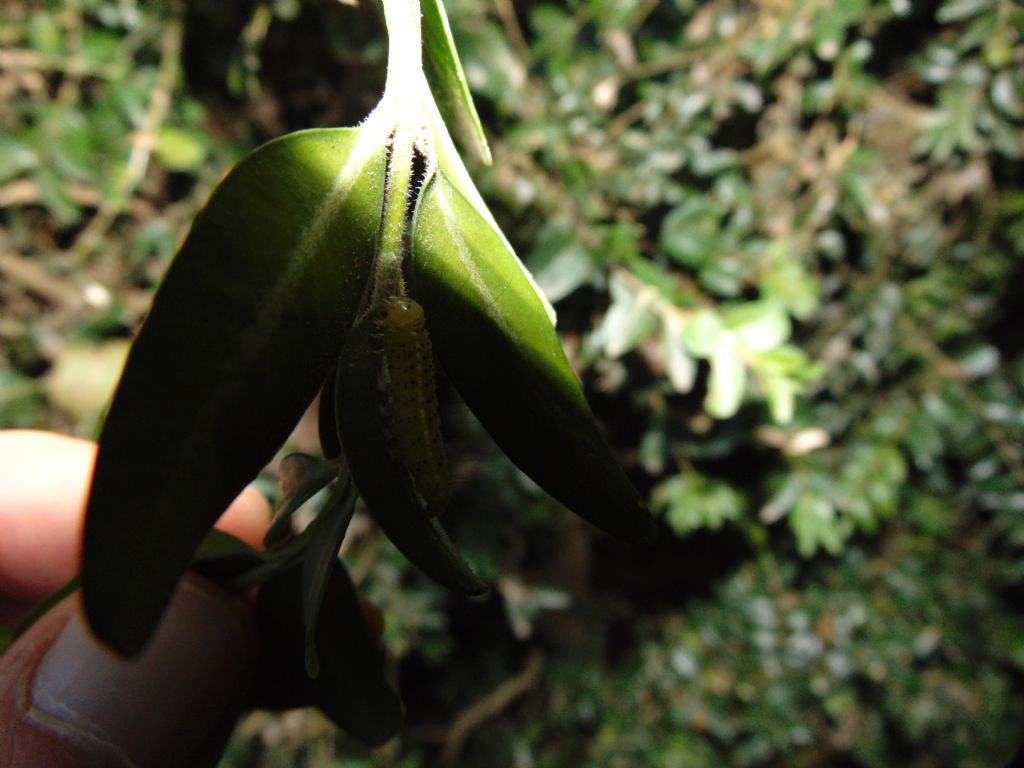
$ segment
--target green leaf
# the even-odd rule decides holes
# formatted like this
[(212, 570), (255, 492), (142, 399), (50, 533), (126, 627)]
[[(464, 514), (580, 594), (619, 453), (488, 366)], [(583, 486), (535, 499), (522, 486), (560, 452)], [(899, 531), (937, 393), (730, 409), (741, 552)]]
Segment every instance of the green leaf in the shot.
[[(193, 558), (191, 568), (205, 577), (223, 583), (242, 573), (259, 566), (267, 561), (267, 554), (256, 550), (232, 535), (216, 529), (211, 529), (202, 541)], [(52, 608), (80, 587), (80, 577), (76, 576), (67, 583), (34, 605), (15, 627), (10, 628), (7, 635), (0, 634), (0, 654), (4, 653), (9, 646)]]
[(209, 531), (201, 542), (192, 559), (190, 568), (205, 577), (228, 586), (230, 581), (240, 575), (267, 564), (270, 559), (265, 552), (254, 549), (244, 542), (232, 535), (215, 528)]
[(698, 278), (700, 285), (712, 294), (724, 297), (739, 297), (743, 291), (744, 283), (747, 278), (748, 267), (736, 252), (719, 255), (709, 260), (699, 271)]
[(1009, 118), (1018, 121), (1024, 120), (1024, 75), (1019, 71), (1004, 70), (995, 74), (992, 79), (990, 90), (991, 97), (993, 104)]
[(682, 265), (692, 268), (701, 268), (721, 247), (720, 216), (703, 197), (690, 197), (669, 212), (662, 223), (658, 242), (668, 256)]
[(711, 369), (705, 406), (709, 414), (716, 418), (725, 419), (734, 416), (741, 403), (746, 384), (746, 374), (744, 362), (737, 347), (736, 338), (729, 332), (724, 332), (719, 338), (719, 343), (712, 352), (710, 358)]
[(542, 234), (538, 245), (530, 255), (527, 263), (535, 281), (550, 301), (556, 302), (567, 296), (589, 280), (595, 271), (595, 265), (587, 249), (572, 232), (551, 226)]
[(715, 311), (703, 309), (697, 311), (686, 324), (683, 333), (683, 338), (686, 348), (695, 356), (699, 358), (706, 358), (710, 356), (716, 347), (724, 330), (724, 325), (720, 316)]
[(182, 172), (195, 170), (201, 166), (205, 159), (207, 150), (204, 138), (201, 134), (172, 126), (164, 125), (159, 129), (157, 136), (156, 156), (161, 165), (170, 170)]
[(602, 437), (541, 300), (502, 236), (441, 173), (436, 173), (422, 194), (413, 219), (410, 293), (423, 305), (433, 346), (447, 374), (479, 421), (516, 465), (551, 495), (597, 526), (628, 541), (646, 540), (654, 534), (653, 520)]
[(838, 554), (846, 537), (837, 522), (835, 508), (829, 500), (806, 491), (798, 500), (789, 516), (790, 525), (796, 537), (798, 550), (802, 557), (811, 557), (819, 547), (834, 555)]
[(664, 319), (662, 343), (665, 353), (665, 362), (670, 383), (677, 392), (686, 393), (692, 389), (696, 379), (697, 367), (696, 361), (687, 352), (684, 341), (685, 324), (678, 315), (672, 314)]
[(759, 289), (762, 299), (779, 304), (797, 319), (806, 319), (817, 309), (819, 288), (817, 280), (806, 271), (799, 259), (799, 255), (793, 252), (793, 245), (787, 240), (780, 240), (773, 244), (769, 251), (769, 266), (759, 279)]
[(64, 35), (61, 22), (56, 14), (42, 12), (32, 14), (25, 26), (29, 45), (33, 50), (46, 54), (60, 55), (64, 53)]
[(791, 423), (794, 413), (796, 396), (799, 390), (799, 385), (790, 378), (771, 376), (764, 379), (763, 385), (773, 419), (777, 424), (784, 425)]
[(936, 19), (941, 24), (949, 24), (969, 18), (993, 7), (995, 3), (991, 0), (948, 0), (937, 10)]
[(269, 143), (244, 160), (226, 177), (197, 219), (169, 271), (132, 350), (102, 433), (85, 526), (83, 589), (86, 615), (98, 637), (124, 655), (142, 651), (200, 540), (231, 501), (271, 458), (315, 395), (336, 360), (366, 283), (382, 205), (385, 156), (384, 141), (355, 128), (300, 132)]
[(302, 571), (302, 588), (303, 622), (305, 630), (305, 663), (307, 675), (312, 678), (319, 674), (319, 660), (316, 643), (316, 627), (323, 599), (331, 576), (337, 564), (340, 547), (355, 509), (355, 490), (350, 480), (345, 480), (336, 485), (311, 527), (310, 537), (303, 554)]
[(332, 481), (338, 478), (339, 470), (335, 464), (300, 453), (287, 455), (281, 462), (279, 472), (279, 483), (280, 495), (277, 510), (264, 538), (264, 546), (271, 547), (288, 538), (291, 533), (291, 517), (298, 509)]
[(401, 702), (384, 677), (384, 653), (367, 624), (351, 581), (344, 567), (335, 567), (327, 582), (321, 614), (315, 629), (315, 643), (319, 651), (319, 674), (313, 679), (307, 677), (303, 662), (305, 642), (302, 602), (302, 578), (298, 568), (294, 568), (263, 586), (256, 599), (257, 620), (261, 637), (267, 645), (267, 657), (272, 660), (262, 671), (270, 687), (279, 691), (295, 704), (313, 704), (342, 729), (370, 745), (379, 745), (393, 736), (401, 725), (402, 715)]
[(745, 348), (759, 352), (765, 352), (777, 347), (788, 339), (791, 332), (791, 325), (788, 317), (780, 305), (774, 302), (748, 302), (730, 310), (723, 315), (725, 326), (730, 329)]
[(658, 324), (657, 318), (642, 302), (637, 295), (618, 279), (613, 277), (610, 283), (612, 302), (600, 326), (595, 333), (595, 339), (604, 349), (606, 354), (613, 358), (620, 357), (633, 349), (656, 329)]
[(822, 365), (811, 361), (804, 350), (790, 344), (783, 345), (757, 354), (755, 360), (757, 368), (759, 374), (771, 376), (785, 376), (800, 382), (811, 382), (823, 375), (825, 369)]
[(42, 165), (36, 171), (33, 178), (40, 194), (41, 201), (46, 207), (57, 222), (64, 225), (69, 225), (78, 221), (81, 217), (81, 211), (78, 205), (68, 194), (61, 176), (49, 164), (49, 160), (44, 159)]
[(318, 431), (322, 454), (328, 459), (338, 459), (341, 454), (340, 438), (337, 431), (337, 422), (335, 410), (335, 398), (337, 367), (332, 367), (331, 371), (321, 390), (318, 402)]
[(455, 46), (442, 0), (424, 0), (421, 4), (424, 54), (424, 70), (433, 95), (449, 129), (454, 130), (463, 146), (472, 150), (484, 164), (491, 165), (491, 153), (465, 77), (461, 63)]
[(90, 123), (83, 113), (74, 109), (51, 105), (42, 112), (36, 134), (36, 149), (57, 172), (66, 178), (89, 182), (95, 182), (102, 179), (102, 173), (98, 172), (95, 154), (95, 138)]
[(725, 522), (736, 519), (742, 514), (744, 506), (743, 497), (727, 483), (709, 479), (697, 474), (691, 473), (670, 478), (655, 489), (653, 496), (655, 506), (666, 510), (666, 520), (677, 534), (684, 535), (700, 528), (719, 529)]
[(9, 134), (0, 134), (0, 183), (5, 183), (39, 164), (38, 152), (28, 143), (22, 139)]

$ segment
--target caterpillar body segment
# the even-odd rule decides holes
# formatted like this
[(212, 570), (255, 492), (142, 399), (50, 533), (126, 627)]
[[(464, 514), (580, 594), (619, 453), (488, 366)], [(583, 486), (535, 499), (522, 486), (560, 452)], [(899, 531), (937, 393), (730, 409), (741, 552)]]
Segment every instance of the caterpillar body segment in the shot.
[(337, 426), (345, 457), (358, 493), (386, 535), (405, 556), (428, 576), (448, 588), (464, 594), (477, 595), (487, 593), (487, 586), (466, 564), (436, 517), (427, 515), (425, 495), (414, 491), (413, 473), (398, 456), (401, 450), (389, 434), (395, 430), (391, 407), (393, 398), (387, 395), (387, 366), (384, 359), (385, 313), (382, 300), (380, 305), (357, 320), (351, 330), (340, 358), (335, 394)]
[(410, 485), (411, 491), (428, 517), (437, 517), (446, 509), (449, 495), (449, 480), (442, 438), (435, 381), (432, 351), (422, 307), (410, 297), (393, 295), (385, 301), (381, 323), (382, 369), (379, 383), (382, 395), (381, 405), (389, 453), (400, 466)]

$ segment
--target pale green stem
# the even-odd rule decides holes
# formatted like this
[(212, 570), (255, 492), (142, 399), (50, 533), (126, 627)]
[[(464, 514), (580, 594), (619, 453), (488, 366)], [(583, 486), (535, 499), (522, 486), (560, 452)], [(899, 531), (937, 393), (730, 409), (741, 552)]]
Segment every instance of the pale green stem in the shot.
[(414, 146), (423, 133), (422, 119), (424, 100), (427, 96), (422, 71), (422, 53), (419, 0), (384, 0), (384, 9), (389, 41), (388, 71), (382, 107), (395, 117), (395, 127), (391, 139), (391, 152), (370, 307), (378, 307), (387, 296), (405, 293), (401, 270), (407, 244), (406, 230), (408, 202), (410, 198), (413, 168)]
[(399, 124), (393, 139), (392, 152), (377, 256), (375, 280), (371, 306), (378, 306), (387, 296), (404, 294), (404, 284), (401, 271), (406, 245), (407, 208), (412, 175), (413, 133)]
[(388, 69), (383, 101), (389, 101), (397, 110), (397, 114), (420, 114), (422, 95), (422, 53), (420, 0), (383, 0), (384, 10), (389, 42)]

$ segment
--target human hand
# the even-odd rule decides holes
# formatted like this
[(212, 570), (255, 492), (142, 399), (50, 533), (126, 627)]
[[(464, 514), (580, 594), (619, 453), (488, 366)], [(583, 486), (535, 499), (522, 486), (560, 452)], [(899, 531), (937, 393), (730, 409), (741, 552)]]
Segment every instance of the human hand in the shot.
[[(258, 642), (250, 604), (191, 574), (180, 586), (149, 649), (136, 660), (122, 661), (93, 639), (85, 626), (77, 591), (50, 610), (0, 658), (0, 765), (12, 768), (72, 768), (194, 766), (216, 766), (232, 728), (252, 695), (257, 664)], [(0, 622), (11, 623), (27, 606), (61, 587), (78, 571), (86, 499), (97, 447), (93, 443), (52, 434), (0, 430)], [(269, 503), (254, 489), (245, 489), (220, 519), (218, 527), (257, 547), (269, 519)]]

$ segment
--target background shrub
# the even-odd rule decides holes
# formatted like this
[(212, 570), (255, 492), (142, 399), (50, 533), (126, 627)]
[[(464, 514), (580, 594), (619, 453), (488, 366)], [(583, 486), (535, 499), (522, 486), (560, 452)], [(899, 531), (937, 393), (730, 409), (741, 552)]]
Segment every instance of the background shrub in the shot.
[[(456, 488), (450, 518), (458, 543), (496, 590), (483, 604), (454, 599), (416, 574), (364, 520), (346, 545), (345, 556), (366, 594), (380, 606), (409, 718), (401, 739), (372, 754), (332, 732), (314, 714), (255, 715), (240, 727), (225, 765), (804, 766), (998, 766), (1013, 752), (1024, 708), (1020, 549), (1024, 544), (1024, 266), (1024, 10), (1009, 0), (776, 2), (581, 0), (567, 3), (449, 0), (453, 28), (492, 143), (495, 166), (472, 168), (503, 227), (559, 311), (559, 331), (608, 435), (664, 524), (656, 546), (633, 551), (594, 534), (521, 479), (445, 389)], [(130, 0), (6, 4), (0, 15), (0, 423), (93, 434), (128, 340), (189, 221), (225, 169), (258, 143), (291, 129), (357, 123), (380, 94), (386, 49), (381, 22), (372, 11), (324, 0), (145, 4)]]

